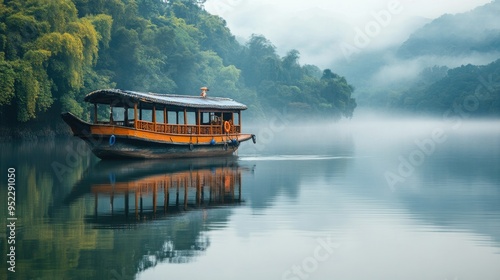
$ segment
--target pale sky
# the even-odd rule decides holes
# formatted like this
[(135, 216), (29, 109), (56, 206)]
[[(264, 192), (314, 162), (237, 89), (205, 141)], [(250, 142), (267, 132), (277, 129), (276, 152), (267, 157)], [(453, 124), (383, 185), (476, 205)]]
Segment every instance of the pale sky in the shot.
[[(228, 26), (238, 38), (248, 39), (252, 33), (261, 34), (272, 41), (282, 56), (292, 48), (300, 51), (302, 64), (314, 64), (324, 68), (346, 59), (345, 46), (355, 46), (361, 51), (365, 51), (399, 45), (407, 39), (411, 32), (426, 22), (425, 19), (433, 19), (447, 13), (451, 14), (462, 13), (491, 2), (492, 0), (362, 0), (341, 1), (337, 0), (308, 0), (304, 1), (288, 0), (208, 0), (205, 5), (207, 10), (224, 18), (227, 22)], [(372, 33), (367, 37), (369, 42), (355, 43), (357, 32), (362, 31), (366, 34), (367, 30)]]

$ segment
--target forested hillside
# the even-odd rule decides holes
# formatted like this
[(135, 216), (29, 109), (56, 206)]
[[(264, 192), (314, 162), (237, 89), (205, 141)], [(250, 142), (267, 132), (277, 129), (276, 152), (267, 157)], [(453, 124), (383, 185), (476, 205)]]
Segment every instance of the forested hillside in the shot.
[(488, 65), (484, 66), (467, 65), (448, 70), (446, 67), (436, 67), (428, 69), (421, 74), (421, 79), (408, 90), (401, 93), (400, 95), (396, 94), (391, 97), (388, 102), (390, 107), (407, 112), (444, 115), (451, 110), (455, 113), (467, 114), (468, 117), (475, 116), (500, 116), (500, 59)]
[(428, 23), (415, 31), (402, 45), (395, 49), (381, 50), (358, 57), (352, 69), (365, 69), (364, 76), (356, 77), (348, 73), (343, 72), (358, 88), (356, 97), (359, 104), (363, 106), (412, 114), (442, 115), (450, 110), (463, 110), (467, 107), (472, 110), (467, 113), (469, 117), (480, 116), (500, 117), (500, 37), (500, 22), (498, 18), (500, 11), (500, 0), (496, 0), (467, 12), (452, 15), (446, 14)]
[[(431, 57), (436, 65), (421, 72), (418, 78), (412, 83), (408, 83), (407, 88), (393, 91), (388, 96), (386, 104), (391, 108), (412, 113), (436, 114), (441, 115), (451, 111), (463, 110), (469, 116), (500, 116), (500, 60), (496, 60), (500, 57), (500, 22), (498, 18), (500, 11), (500, 1), (496, 0), (465, 13), (453, 15), (443, 15), (415, 32), (409, 38), (398, 50), (398, 55), (406, 59), (423, 59)], [(488, 61), (477, 64), (489, 64), (482, 66), (478, 66), (469, 64), (450, 69), (444, 66), (447, 61), (466, 61), (475, 59), (479, 61)]]
[(299, 64), (299, 52), (291, 49), (285, 57), (280, 57), (272, 43), (262, 36), (253, 35), (244, 46), (237, 42), (222, 18), (210, 14), (203, 9), (203, 1), (190, 0), (0, 0), (0, 113), (2, 126), (35, 123), (48, 123), (59, 117), (59, 112), (70, 111), (84, 118), (89, 118), (88, 107), (82, 100), (86, 93), (101, 88), (117, 88), (164, 93), (198, 94), (201, 86), (208, 86), (212, 96), (229, 96), (250, 106), (247, 115), (263, 119), (273, 109), (300, 114), (330, 116), (334, 118), (351, 117), (356, 104), (351, 96), (353, 89), (345, 79), (328, 70), (320, 70), (317, 66)]

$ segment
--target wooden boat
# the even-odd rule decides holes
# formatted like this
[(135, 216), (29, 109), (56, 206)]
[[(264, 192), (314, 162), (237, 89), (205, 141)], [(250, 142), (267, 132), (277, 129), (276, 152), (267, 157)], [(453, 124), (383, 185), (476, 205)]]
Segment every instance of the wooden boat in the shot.
[[(248, 107), (229, 98), (211, 97), (206, 96), (207, 88), (202, 88), (202, 96), (193, 96), (166, 94), (146, 93), (116, 89), (105, 89), (91, 92), (83, 100), (94, 105), (93, 122), (89, 123), (82, 120), (69, 112), (62, 114), (62, 118), (70, 127), (74, 135), (86, 141), (95, 155), (102, 159), (145, 158), (177, 158), (225, 156), (233, 154), (238, 148), (240, 143), (251, 139), (256, 142), (255, 134), (242, 134), (241, 112)], [(102, 121), (102, 113), (103, 107), (109, 113), (109, 117)]]

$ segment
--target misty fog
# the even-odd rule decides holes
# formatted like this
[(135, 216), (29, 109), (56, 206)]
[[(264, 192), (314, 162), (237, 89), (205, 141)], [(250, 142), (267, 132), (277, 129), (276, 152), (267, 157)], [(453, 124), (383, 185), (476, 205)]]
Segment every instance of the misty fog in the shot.
[(487, 65), (500, 58), (500, 50), (497, 45), (500, 24), (498, 20), (500, 9), (500, 2), (488, 0), (474, 1), (442, 1), (438, 3), (425, 1), (356, 1), (347, 3), (316, 0), (305, 2), (254, 2), (250, 5), (244, 1), (207, 1), (206, 9), (225, 18), (229, 27), (243, 43), (252, 34), (261, 34), (269, 39), (276, 45), (278, 53), (285, 55), (291, 48), (300, 51), (300, 63), (311, 64), (330, 69), (343, 76), (356, 88), (354, 96), (361, 107), (376, 107), (392, 101), (382, 101), (375, 105), (370, 99), (386, 100), (392, 94), (399, 95), (413, 90), (415, 84), (429, 82), (421, 79), (422, 72), (433, 67), (445, 67), (451, 69), (470, 64), (475, 65)]
[(0, 167), (9, 178), (0, 181), (0, 198), (5, 198), (0, 213), (10, 224), (2, 231), (9, 243), (0, 241), (3, 264), (8, 263), (15, 279), (236, 279), (240, 280), (273, 279), (291, 280), (318, 279), (450, 279), (500, 280), (500, 0), (351, 0), (268, 1), (262, 0), (33, 0), (13, 0), (0, 3), (2, 18), (0, 33), (0, 137), (2, 154)]
[[(239, 150), (239, 156), (264, 155), (285, 155), (351, 156), (355, 153), (358, 157), (377, 155), (385, 156), (387, 152), (394, 152), (395, 145), (411, 147), (417, 139), (430, 137), (434, 130), (442, 130), (448, 140), (458, 141), (465, 140), (472, 142), (480, 140), (485, 133), (497, 138), (500, 134), (500, 121), (496, 119), (469, 119), (458, 116), (444, 117), (418, 117), (408, 114), (386, 113), (375, 110), (361, 109), (352, 119), (330, 120), (323, 118), (302, 120), (296, 116), (286, 115), (279, 115), (271, 117), (266, 121), (253, 122), (247, 119), (247, 123), (244, 127), (244, 131), (256, 134), (258, 144), (242, 145)], [(498, 149), (498, 147), (491, 147), (479, 145), (473, 147), (485, 149)], [(442, 145), (442, 148), (449, 146), (451, 142), (447, 142)]]

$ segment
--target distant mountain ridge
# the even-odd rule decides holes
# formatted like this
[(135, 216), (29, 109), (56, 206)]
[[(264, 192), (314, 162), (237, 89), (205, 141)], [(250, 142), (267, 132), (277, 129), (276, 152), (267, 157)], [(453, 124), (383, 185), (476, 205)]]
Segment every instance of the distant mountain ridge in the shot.
[[(393, 49), (383, 50), (376, 54), (367, 54), (360, 60), (364, 66), (356, 65), (358, 69), (365, 69), (366, 79), (360, 81), (361, 86), (357, 85), (357, 101), (363, 106), (386, 109), (405, 113), (440, 116), (479, 117), (500, 117), (500, 0), (497, 0), (467, 12), (453, 15), (446, 14), (426, 24), (413, 32), (403, 44)], [(351, 80), (351, 76), (345, 75)]]
[(413, 58), (426, 55), (447, 56), (454, 56), (469, 55), (477, 53), (500, 52), (500, 0), (496, 0), (488, 4), (479, 7), (471, 11), (455, 15), (445, 14), (419, 29), (410, 36), (409, 39), (402, 44), (397, 53), (400, 58)]
[[(389, 107), (396, 108), (403, 111), (416, 113), (458, 115), (462, 118), (472, 116), (500, 117), (500, 59), (492, 63), (482, 66), (466, 65), (456, 68), (447, 70), (446, 67), (435, 67), (424, 72), (421, 76), (424, 79), (415, 84), (409, 89), (398, 96), (394, 96), (388, 103)], [(437, 79), (429, 78), (436, 75)]]

